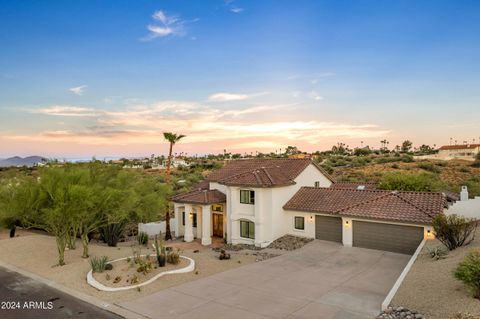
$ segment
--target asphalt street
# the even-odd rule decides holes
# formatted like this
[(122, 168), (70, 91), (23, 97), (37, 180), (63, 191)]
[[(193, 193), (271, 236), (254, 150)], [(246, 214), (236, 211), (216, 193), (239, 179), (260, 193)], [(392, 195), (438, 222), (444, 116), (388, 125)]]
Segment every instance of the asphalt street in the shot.
[(0, 319), (59, 319), (64, 318), (115, 319), (122, 319), (122, 317), (99, 308), (48, 286), (35, 280), (0, 267)]

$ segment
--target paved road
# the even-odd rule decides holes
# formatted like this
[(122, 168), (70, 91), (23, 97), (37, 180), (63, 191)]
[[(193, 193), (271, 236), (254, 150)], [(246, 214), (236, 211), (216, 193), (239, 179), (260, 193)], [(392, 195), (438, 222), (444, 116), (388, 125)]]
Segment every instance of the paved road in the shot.
[(263, 262), (247, 265), (208, 277), (166, 289), (148, 296), (122, 303), (121, 306), (154, 319), (203, 319), (218, 318), (241, 319), (245, 318), (254, 319), (286, 318), (295, 319), (370, 319), (379, 314), (382, 302), (411, 256), (360, 248), (344, 247), (340, 244), (316, 240), (299, 250)]
[[(0, 319), (61, 319), (65, 318), (112, 319), (122, 319), (122, 317), (98, 308), (32, 279), (0, 267)], [(13, 307), (18, 309), (4, 309)]]

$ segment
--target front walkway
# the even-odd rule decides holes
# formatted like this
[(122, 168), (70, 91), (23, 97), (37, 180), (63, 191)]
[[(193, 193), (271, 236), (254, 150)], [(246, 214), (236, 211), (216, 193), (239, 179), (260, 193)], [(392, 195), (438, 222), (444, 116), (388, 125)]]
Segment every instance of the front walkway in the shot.
[(379, 314), (381, 303), (407, 263), (411, 256), (359, 248), (344, 247), (336, 243), (315, 240), (299, 250), (269, 260), (248, 265), (164, 290), (145, 297), (119, 304), (123, 307), (151, 318), (187, 318), (191, 319), (210, 318), (227, 318), (231, 319), (256, 318), (293, 318), (338, 319), (371, 319)]

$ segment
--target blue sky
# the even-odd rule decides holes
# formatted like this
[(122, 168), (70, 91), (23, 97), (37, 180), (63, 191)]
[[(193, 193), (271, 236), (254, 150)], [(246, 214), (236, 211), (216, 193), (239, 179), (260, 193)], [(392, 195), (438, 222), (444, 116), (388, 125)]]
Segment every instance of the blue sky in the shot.
[(394, 146), (407, 138), (416, 144), (446, 144), (451, 136), (460, 142), (480, 138), (480, 40), (480, 2), (476, 1), (223, 1), (204, 1), (0, 1), (0, 156), (37, 154), (48, 156), (131, 156), (167, 152), (160, 133), (172, 130), (189, 136), (177, 149), (192, 154), (229, 150), (243, 152), (276, 150), (292, 144), (309, 151), (328, 148), (338, 141), (354, 146), (363, 142), (377, 147), (385, 137)]

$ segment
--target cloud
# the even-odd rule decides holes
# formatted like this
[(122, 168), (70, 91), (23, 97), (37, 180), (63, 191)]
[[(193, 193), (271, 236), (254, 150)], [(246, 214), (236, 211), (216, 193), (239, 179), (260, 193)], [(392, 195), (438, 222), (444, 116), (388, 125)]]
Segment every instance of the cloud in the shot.
[[(152, 16), (154, 23), (149, 24), (147, 27), (149, 34), (142, 40), (152, 40), (156, 38), (171, 36), (182, 36), (186, 34), (186, 30), (185, 27), (186, 21), (182, 20), (179, 16), (167, 14), (165, 11), (160, 10), (155, 12)], [(195, 22), (199, 20), (196, 19), (189, 22)]]
[(209, 101), (218, 102), (235, 101), (246, 100), (249, 96), (245, 94), (237, 94), (222, 92), (223, 93), (218, 93), (210, 95), (208, 99)]
[(234, 0), (225, 0), (225, 5), (228, 9), (230, 12), (237, 13), (237, 14), (243, 12), (244, 10), (243, 8), (239, 7), (234, 4)]
[(88, 86), (85, 85), (81, 85), (81, 86), (69, 88), (68, 90), (72, 93), (80, 96), (83, 95), (84, 92), (86, 87)]
[(99, 115), (99, 113), (96, 109), (92, 108), (63, 105), (57, 105), (44, 108), (34, 109), (28, 110), (32, 113), (51, 115), (55, 116), (86, 117), (94, 117)]
[[(123, 109), (98, 109), (91, 107), (65, 106), (54, 106), (30, 110), (31, 113), (39, 113), (52, 116), (85, 117), (77, 125), (68, 127), (51, 127), (33, 134), (2, 134), (4, 139), (19, 141), (55, 143), (59, 142), (74, 143), (81, 145), (101, 145), (106, 147), (121, 146), (156, 145), (163, 140), (162, 131), (173, 131), (188, 135), (182, 145), (195, 145), (201, 149), (230, 148), (257, 150), (269, 149), (287, 144), (303, 145), (317, 145), (327, 139), (343, 139), (356, 138), (361, 139), (386, 137), (390, 132), (371, 123), (357, 124), (311, 120), (308, 116), (296, 116), (286, 113), (295, 108), (287, 105), (256, 105), (244, 107), (224, 109), (187, 101), (161, 101), (156, 103), (131, 105)], [(285, 115), (282, 120), (274, 120), (271, 114), (280, 108)]]

